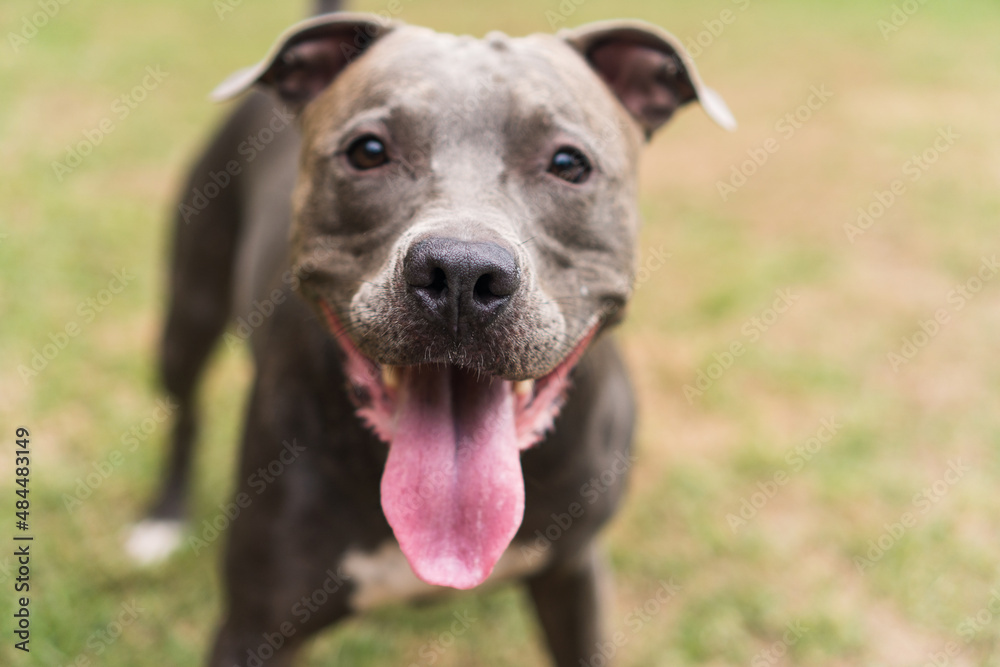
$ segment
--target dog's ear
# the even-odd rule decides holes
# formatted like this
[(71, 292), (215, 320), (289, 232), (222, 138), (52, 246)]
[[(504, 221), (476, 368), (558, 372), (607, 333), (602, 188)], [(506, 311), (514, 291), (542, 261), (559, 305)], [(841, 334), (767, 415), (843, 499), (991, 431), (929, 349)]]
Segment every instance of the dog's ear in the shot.
[(372, 43), (392, 30), (396, 25), (372, 14), (345, 12), (316, 17), (296, 24), (282, 34), (265, 57), (257, 64), (233, 73), (212, 92), (212, 99), (220, 101), (232, 98), (259, 84), (272, 90), (292, 107), (300, 109), (324, 90), (345, 67), (362, 54)]
[(558, 35), (579, 52), (608, 86), (646, 133), (647, 138), (668, 120), (679, 107), (697, 99), (711, 119), (727, 130), (734, 130), (737, 123), (720, 95), (702, 83), (692, 58), (674, 36), (654, 25), (639, 21), (601, 21), (562, 31)]

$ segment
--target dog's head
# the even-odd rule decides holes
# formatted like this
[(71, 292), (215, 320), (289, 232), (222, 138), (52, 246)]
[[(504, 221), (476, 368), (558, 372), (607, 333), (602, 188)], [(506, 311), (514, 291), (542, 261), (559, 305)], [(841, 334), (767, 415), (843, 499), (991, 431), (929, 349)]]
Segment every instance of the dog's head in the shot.
[(430, 583), (466, 588), (482, 583), (514, 535), (522, 518), (524, 494), (518, 453), (538, 441), (553, 424), (572, 369), (596, 333), (618, 319), (632, 289), (638, 226), (634, 173), (640, 146), (682, 106), (696, 100), (724, 127), (734, 121), (720, 98), (702, 84), (690, 59), (673, 36), (639, 21), (598, 23), (553, 35), (510, 38), (496, 32), (481, 40), (383, 22), (370, 15), (334, 14), (307, 21), (287, 31), (260, 65), (236, 73), (218, 88), (217, 97), (229, 97), (256, 83), (269, 88), (300, 112), (303, 143), (300, 174), (293, 202), (292, 261), (308, 298), (315, 304), (343, 348), (360, 415), (391, 448), (381, 488), (383, 509), (416, 573)]

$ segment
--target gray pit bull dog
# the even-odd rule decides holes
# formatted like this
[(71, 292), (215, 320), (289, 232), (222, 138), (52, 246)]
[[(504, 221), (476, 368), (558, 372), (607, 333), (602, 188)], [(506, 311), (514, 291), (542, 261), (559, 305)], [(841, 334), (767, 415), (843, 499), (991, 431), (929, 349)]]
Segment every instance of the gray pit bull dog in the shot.
[(655, 26), (634, 21), (596, 23), (554, 35), (465, 37), (443, 34), (362, 14), (337, 13), (314, 17), (287, 30), (260, 64), (234, 74), (215, 91), (220, 100), (262, 87), (243, 101), (194, 169), (178, 214), (162, 365), (166, 386), (180, 404), (169, 477), (149, 519), (134, 531), (129, 549), (143, 559), (163, 555), (180, 522), (195, 424), (192, 392), (209, 352), (232, 316), (253, 347), (256, 375), (245, 427), (237, 494), (226, 533), (227, 610), (209, 664), (287, 666), (309, 635), (346, 616), (382, 604), (508, 579), (526, 582), (557, 666), (587, 665), (601, 640), (600, 561), (593, 538), (619, 501), (631, 459), (633, 403), (627, 376), (606, 330), (619, 320), (630, 295), (637, 262), (636, 162), (642, 144), (682, 106), (696, 100), (724, 128), (735, 125), (721, 98), (702, 84), (691, 60), (676, 39)]

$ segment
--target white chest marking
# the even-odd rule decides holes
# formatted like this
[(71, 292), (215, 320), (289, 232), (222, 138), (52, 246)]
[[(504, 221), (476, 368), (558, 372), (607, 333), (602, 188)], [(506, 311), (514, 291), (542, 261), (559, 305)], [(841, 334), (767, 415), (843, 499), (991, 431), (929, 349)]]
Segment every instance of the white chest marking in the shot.
[[(396, 542), (388, 541), (371, 553), (353, 549), (345, 555), (342, 565), (344, 573), (356, 585), (351, 600), (351, 606), (358, 611), (368, 610), (393, 602), (410, 600), (416, 598), (434, 597), (455, 593), (455, 589), (427, 584), (416, 577)], [(548, 554), (539, 556), (537, 551), (530, 549), (523, 550), (516, 543), (509, 546), (482, 587), (508, 580), (525, 576), (541, 570), (549, 562)]]

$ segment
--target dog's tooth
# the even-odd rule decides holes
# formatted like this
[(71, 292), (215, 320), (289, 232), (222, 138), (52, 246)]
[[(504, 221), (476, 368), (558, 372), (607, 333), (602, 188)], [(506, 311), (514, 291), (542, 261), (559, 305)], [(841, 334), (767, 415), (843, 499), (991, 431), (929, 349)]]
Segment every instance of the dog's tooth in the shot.
[(386, 365), (382, 365), (382, 381), (386, 388), (391, 389), (395, 389), (399, 386), (401, 373), (398, 366)]
[(532, 379), (514, 382), (514, 391), (517, 396), (531, 396), (534, 390), (535, 381)]

